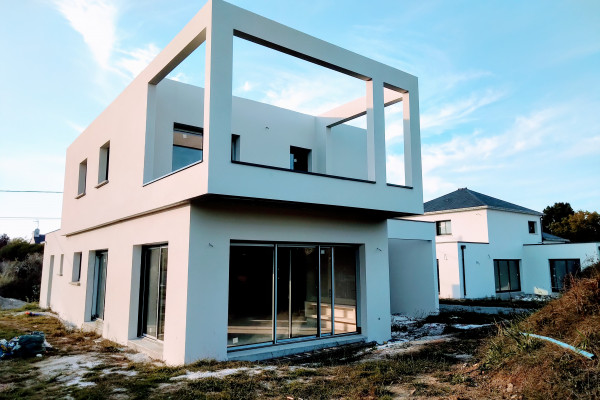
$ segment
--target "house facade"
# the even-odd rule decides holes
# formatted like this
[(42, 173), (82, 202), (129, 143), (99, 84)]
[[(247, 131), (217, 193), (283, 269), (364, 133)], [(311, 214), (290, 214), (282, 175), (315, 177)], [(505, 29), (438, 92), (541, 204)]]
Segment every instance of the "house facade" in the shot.
[[(361, 341), (383, 342), (390, 339), (390, 308), (432, 312), (436, 310), (433, 225), (427, 224), (411, 233), (420, 223), (397, 222), (392, 240), (388, 234), (388, 218), (423, 212), (417, 79), (409, 74), (345, 50), (219, 0), (211, 0), (102, 114), (67, 149), (61, 230), (46, 235), (40, 306), (53, 308), (63, 319), (117, 342), (133, 346), (173, 365), (202, 360), (264, 359), (317, 348)], [(233, 38), (245, 40), (363, 81), (365, 96), (319, 115), (304, 114), (232, 95)], [(404, 106), (405, 186), (386, 183), (384, 106), (400, 102)], [(411, 297), (401, 293), (391, 300), (389, 242), (424, 244), (417, 252), (426, 256), (424, 263), (397, 266), (391, 280), (402, 280), (404, 273), (422, 278), (428, 295), (412, 302)], [(203, 43), (206, 52), (204, 88), (167, 79), (170, 72)], [(366, 114), (367, 129), (348, 126), (346, 122)]]
[(439, 278), (438, 289), (440, 298), (459, 298), (510, 297), (516, 294), (532, 294), (547, 295), (562, 289), (566, 275), (584, 268), (600, 259), (600, 243), (569, 243), (563, 239), (540, 232), (542, 213), (464, 188), (424, 203), (424, 215), (411, 217), (409, 219), (436, 223), (436, 260)]

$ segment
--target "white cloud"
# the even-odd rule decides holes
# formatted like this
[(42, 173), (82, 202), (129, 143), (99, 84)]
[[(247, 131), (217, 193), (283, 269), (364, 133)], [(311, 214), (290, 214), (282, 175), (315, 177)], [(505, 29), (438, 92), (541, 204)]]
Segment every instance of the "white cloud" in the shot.
[(114, 2), (110, 0), (55, 0), (55, 4), (60, 12), (69, 22), (74, 30), (81, 34), (83, 38), (99, 65), (104, 68), (108, 68), (113, 50), (117, 39), (116, 34), (116, 24), (118, 12), (117, 8)]
[(497, 101), (504, 96), (503, 92), (493, 90), (489, 90), (482, 94), (472, 94), (469, 98), (461, 100), (455, 100), (445, 104), (432, 112), (426, 113), (421, 116), (421, 129), (425, 130), (438, 127), (448, 128), (467, 121), (470, 115), (481, 108)]
[[(131, 77), (136, 77), (156, 56), (161, 51), (155, 44), (151, 43), (142, 48), (138, 48), (130, 51), (121, 50), (120, 52), (126, 56), (116, 61), (116, 65), (122, 70), (126, 72)], [(185, 74), (180, 73), (169, 79), (179, 80), (184, 77)]]

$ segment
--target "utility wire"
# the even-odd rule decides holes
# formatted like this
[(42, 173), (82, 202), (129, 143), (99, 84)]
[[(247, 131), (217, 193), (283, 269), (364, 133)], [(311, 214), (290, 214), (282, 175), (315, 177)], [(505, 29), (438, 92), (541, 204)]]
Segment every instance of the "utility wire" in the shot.
[(11, 216), (1, 217), (0, 215), (0, 219), (24, 219), (41, 220), (58, 219), (62, 219), (59, 217), (15, 217)]
[(51, 191), (31, 190), (8, 190), (0, 189), (0, 192), (17, 193), (50, 193), (61, 194), (64, 192), (60, 191)]

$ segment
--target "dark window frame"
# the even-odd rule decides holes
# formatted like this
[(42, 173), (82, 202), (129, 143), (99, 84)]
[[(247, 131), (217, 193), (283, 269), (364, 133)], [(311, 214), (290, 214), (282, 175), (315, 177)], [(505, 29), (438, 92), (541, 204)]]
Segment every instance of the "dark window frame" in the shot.
[[(443, 220), (441, 221), (436, 221), (436, 236), (441, 236), (452, 235), (452, 231), (451, 220)], [(443, 225), (444, 229), (442, 231), (442, 227)]]
[(311, 161), (312, 149), (304, 148), (296, 146), (290, 146), (290, 170), (294, 171), (307, 172), (312, 172)]
[[(565, 285), (565, 279), (570, 275), (572, 276), (576, 274), (581, 271), (581, 259), (575, 258), (566, 258), (564, 259), (549, 259), (549, 263), (551, 283), (552, 292), (558, 293), (564, 289)], [(556, 273), (555, 269), (556, 267), (556, 263), (561, 261), (565, 261), (565, 272), (563, 275), (563, 281), (558, 286), (558, 282), (556, 282)], [(569, 272), (569, 262), (573, 262), (576, 266), (574, 272)]]
[[(521, 291), (521, 276), (520, 272), (521, 266), (521, 259), (493, 259), (494, 267), (495, 289), (496, 293), (518, 292)], [(501, 262), (506, 262), (509, 290), (504, 290), (500, 289), (501, 285), (500, 278), (500, 272), (499, 270)], [(510, 266), (513, 265), (511, 262), (516, 262), (518, 282), (518, 287), (515, 288), (511, 279), (512, 273), (511, 275)]]
[[(203, 143), (204, 136), (204, 128), (190, 125), (174, 122), (172, 131), (173, 139), (176, 134), (193, 135), (201, 138), (201, 148), (194, 147), (177, 144), (173, 140), (172, 148), (172, 157), (171, 168), (172, 172), (180, 170), (194, 164), (203, 162), (204, 156), (203, 152), (204, 142)], [(175, 168), (174, 163), (174, 158), (175, 148), (195, 150), (195, 151), (199, 152), (199, 159), (191, 163), (184, 165)]]
[(536, 221), (528, 221), (528, 229), (530, 234), (536, 234), (537, 232), (537, 225)]

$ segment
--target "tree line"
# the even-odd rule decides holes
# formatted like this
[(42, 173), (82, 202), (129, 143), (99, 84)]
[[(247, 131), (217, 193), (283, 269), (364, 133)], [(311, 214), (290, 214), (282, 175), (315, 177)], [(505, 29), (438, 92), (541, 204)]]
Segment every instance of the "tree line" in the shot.
[(597, 212), (584, 211), (582, 210), (575, 212), (568, 202), (558, 202), (553, 205), (546, 207), (543, 211), (542, 225), (543, 231), (569, 240), (576, 243), (587, 242), (600, 242), (600, 214)]

